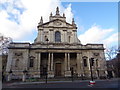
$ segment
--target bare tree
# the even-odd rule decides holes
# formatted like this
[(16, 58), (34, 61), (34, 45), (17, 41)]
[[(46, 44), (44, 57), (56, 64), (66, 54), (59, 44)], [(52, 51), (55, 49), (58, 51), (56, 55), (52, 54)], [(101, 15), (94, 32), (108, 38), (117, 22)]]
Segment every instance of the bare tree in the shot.
[(12, 41), (12, 38), (8, 37), (4, 37), (1, 33), (0, 36), (0, 55), (4, 55), (5, 53), (5, 56), (8, 52), (8, 48), (7, 48)]
[(120, 69), (119, 71), (120, 67), (120, 59), (119, 61), (120, 57), (120, 45), (118, 48), (114, 46), (113, 47), (106, 49), (106, 59), (108, 60), (107, 63), (108, 61), (107, 66), (108, 70), (112, 70), (114, 73), (116, 77), (120, 77), (119, 73), (120, 75)]
[(112, 47), (106, 49), (105, 53), (106, 55), (106, 60), (111, 60), (116, 57), (116, 56), (118, 52), (118, 48), (116, 46), (112, 46)]

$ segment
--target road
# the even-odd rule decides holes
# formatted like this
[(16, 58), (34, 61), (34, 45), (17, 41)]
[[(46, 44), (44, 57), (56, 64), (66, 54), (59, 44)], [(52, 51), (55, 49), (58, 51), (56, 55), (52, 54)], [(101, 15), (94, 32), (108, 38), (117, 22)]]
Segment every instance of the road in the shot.
[(43, 82), (39, 83), (40, 82), (34, 83), (25, 83), (27, 82), (23, 83), (11, 83), (3, 84), (3, 88), (119, 88), (120, 86), (120, 80), (96, 80), (96, 84), (92, 87), (89, 86), (89, 81), (87, 80), (85, 81), (72, 81), (74, 82), (70, 81), (66, 81), (54, 82), (50, 82), (50, 80), (47, 84)]

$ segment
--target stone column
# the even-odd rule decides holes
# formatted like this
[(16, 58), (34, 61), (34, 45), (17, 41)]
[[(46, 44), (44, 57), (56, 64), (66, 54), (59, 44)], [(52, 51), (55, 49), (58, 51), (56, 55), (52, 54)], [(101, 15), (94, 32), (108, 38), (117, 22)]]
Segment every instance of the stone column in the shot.
[(38, 70), (40, 70), (41, 60), (41, 53), (38, 53)]
[(40, 76), (40, 71), (41, 59), (41, 53), (37, 53), (38, 58), (37, 56), (38, 64), (38, 68), (39, 78)]
[(50, 61), (51, 57), (51, 53), (49, 53), (48, 60), (48, 71), (50, 71), (51, 65), (50, 66), (51, 63), (51, 59)]
[(50, 78), (54, 77), (53, 64), (53, 53), (49, 53), (48, 64), (48, 77)]
[(51, 71), (53, 71), (53, 54), (52, 52), (51, 61)]
[(80, 57), (81, 69), (81, 75), (84, 76), (85, 76), (84, 67), (82, 55), (82, 54), (81, 52)]
[(67, 64), (68, 64), (67, 67), (68, 72), (70, 69), (70, 54), (68, 52), (68, 57)]
[(81, 76), (84, 76), (84, 68), (83, 63), (82, 52), (79, 54), (80, 64), (80, 70)]
[(65, 71), (67, 71), (67, 53), (65, 53), (65, 60), (64, 61)]
[(78, 77), (82, 76), (81, 75), (80, 72), (80, 55), (81, 54), (77, 53), (77, 69)]
[[(70, 77), (71, 76), (70, 65), (70, 57), (69, 53), (65, 53), (65, 77)], [(67, 58), (67, 56), (68, 56), (68, 57)]]

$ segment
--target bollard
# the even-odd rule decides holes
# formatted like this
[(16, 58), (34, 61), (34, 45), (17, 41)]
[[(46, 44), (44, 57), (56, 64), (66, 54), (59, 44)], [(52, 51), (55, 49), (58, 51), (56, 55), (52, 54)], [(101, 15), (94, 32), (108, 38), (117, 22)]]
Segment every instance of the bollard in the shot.
[(95, 81), (90, 81), (88, 86), (94, 86), (95, 85)]
[(95, 81), (90, 81), (89, 84), (91, 85), (95, 85)]

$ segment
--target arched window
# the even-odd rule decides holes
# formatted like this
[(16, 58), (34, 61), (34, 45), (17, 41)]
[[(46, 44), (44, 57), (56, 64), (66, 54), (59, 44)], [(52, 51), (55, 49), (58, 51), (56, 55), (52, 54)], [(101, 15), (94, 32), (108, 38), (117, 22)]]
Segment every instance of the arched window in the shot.
[(69, 35), (68, 40), (70, 44), (70, 41), (71, 37)]
[(33, 67), (34, 63), (33, 59), (31, 57), (30, 60), (29, 67)]
[(83, 59), (84, 67), (87, 67), (87, 59), (85, 58)]
[(44, 41), (46, 41), (47, 37), (48, 36), (44, 36)]
[(56, 31), (55, 34), (55, 42), (61, 42), (61, 33), (58, 31)]

